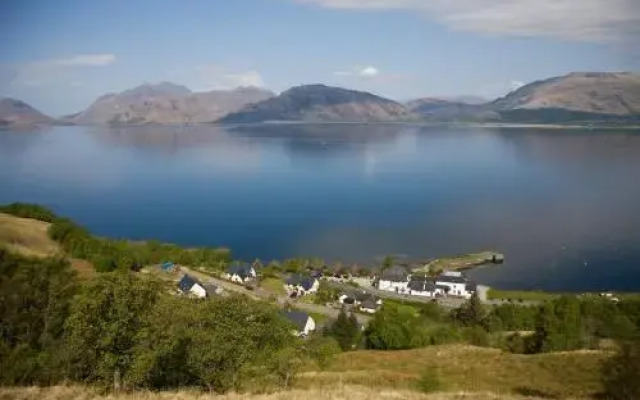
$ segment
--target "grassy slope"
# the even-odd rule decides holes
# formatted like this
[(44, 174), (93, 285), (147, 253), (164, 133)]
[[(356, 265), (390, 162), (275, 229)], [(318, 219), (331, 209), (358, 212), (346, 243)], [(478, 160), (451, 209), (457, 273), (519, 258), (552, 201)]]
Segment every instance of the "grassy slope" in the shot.
[(50, 224), (45, 222), (29, 219), (15, 217), (7, 214), (0, 213), (0, 244), (4, 245), (10, 250), (28, 256), (46, 257), (61, 253), (61, 250), (57, 243), (50, 239), (47, 234), (47, 230)]
[(531, 355), (520, 355), (505, 353), (499, 350), (460, 345), (445, 345), (413, 350), (397, 351), (360, 351), (341, 354), (338, 360), (326, 371), (310, 371), (302, 374), (298, 382), (298, 387), (307, 388), (334, 384), (338, 381), (349, 384), (407, 389), (414, 388), (422, 372), (430, 368), (435, 368), (445, 391), (492, 392), (508, 394), (537, 393), (541, 395), (563, 398), (592, 396), (600, 391), (600, 362), (608, 356), (603, 352), (585, 351)]
[(298, 400), (302, 399), (317, 400), (457, 400), (540, 400), (543, 398), (533, 397), (524, 397), (516, 395), (499, 395), (488, 393), (436, 393), (427, 395), (411, 391), (392, 389), (379, 389), (360, 386), (335, 384), (325, 388), (306, 390), (293, 390), (261, 395), (237, 394), (218, 395), (203, 393), (198, 391), (150, 392), (136, 392), (113, 395), (105, 395), (89, 388), (78, 386), (59, 386), (47, 388), (30, 387), (26, 388), (0, 388), (0, 399), (5, 400)]
[[(32, 219), (21, 218), (6, 214), (0, 212), (0, 246), (4, 246), (11, 251), (27, 256), (44, 257), (59, 255), (64, 255), (63, 251), (57, 243), (49, 238), (47, 231), (51, 224), (44, 222)], [(87, 277), (92, 276), (95, 272), (93, 266), (88, 262), (84, 260), (74, 259), (70, 259), (71, 264), (81, 277)]]

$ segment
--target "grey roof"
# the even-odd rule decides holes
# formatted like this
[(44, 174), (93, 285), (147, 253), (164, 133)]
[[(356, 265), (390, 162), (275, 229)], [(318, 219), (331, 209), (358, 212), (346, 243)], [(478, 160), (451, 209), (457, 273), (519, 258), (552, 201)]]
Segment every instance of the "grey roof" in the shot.
[(283, 311), (283, 315), (290, 321), (294, 324), (299, 332), (303, 331), (306, 325), (309, 318), (309, 315), (303, 312), (295, 310)]
[(436, 282), (455, 283), (466, 283), (467, 279), (463, 276), (452, 276), (440, 275), (436, 278)]
[(301, 286), (305, 290), (310, 290), (318, 279), (311, 277), (299, 275), (292, 275), (286, 280), (287, 285), (296, 286)]
[(468, 282), (466, 285), (466, 291), (471, 292), (475, 292), (477, 289), (477, 284), (474, 282)]
[(220, 287), (216, 285), (212, 284), (206, 284), (202, 285), (205, 290), (207, 294), (207, 296), (211, 297), (217, 295), (217, 294), (220, 289)]
[(377, 304), (374, 300), (370, 299), (362, 302), (360, 306), (361, 308), (377, 310), (380, 306), (381, 305)]
[(253, 277), (252, 273), (251, 273), (253, 268), (251, 265), (247, 264), (242, 264), (244, 265), (233, 265), (228, 268), (227, 271), (230, 275), (237, 275), (244, 279), (251, 277)]
[(413, 275), (410, 277), (410, 281), (412, 282), (416, 281), (417, 282), (425, 282), (429, 280), (429, 277), (426, 275)]
[(408, 286), (411, 290), (415, 291), (426, 292), (432, 292), (436, 289), (436, 285), (432, 282), (427, 280), (422, 281), (418, 280), (413, 280), (409, 282)]
[(196, 279), (191, 277), (191, 276), (185, 274), (178, 283), (179, 289), (185, 292), (189, 291), (194, 285), (199, 284), (199, 283)]
[(401, 266), (393, 266), (386, 269), (382, 272), (380, 280), (383, 280), (395, 282), (402, 282), (407, 281), (408, 275), (407, 269)]

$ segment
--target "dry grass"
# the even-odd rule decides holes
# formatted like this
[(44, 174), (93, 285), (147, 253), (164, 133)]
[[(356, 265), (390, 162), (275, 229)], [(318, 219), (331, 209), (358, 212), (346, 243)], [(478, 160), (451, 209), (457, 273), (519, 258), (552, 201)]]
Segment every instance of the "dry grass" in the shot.
[(526, 397), (514, 395), (500, 395), (489, 393), (437, 393), (426, 395), (414, 391), (386, 389), (381, 390), (368, 387), (352, 385), (333, 385), (322, 388), (309, 390), (295, 390), (278, 392), (270, 394), (238, 394), (216, 395), (195, 391), (153, 392), (138, 391), (133, 393), (113, 394), (105, 395), (96, 390), (80, 386), (58, 386), (46, 388), (31, 387), (25, 388), (0, 388), (0, 400), (307, 400), (441, 400), (543, 400), (536, 397)]
[[(32, 219), (21, 218), (6, 214), (0, 212), (0, 246), (3, 246), (9, 250), (26, 256), (39, 257), (46, 257), (64, 254), (64, 252), (56, 242), (49, 238), (47, 231), (50, 225), (49, 223)], [(95, 270), (92, 264), (85, 260), (71, 258), (70, 262), (73, 268), (77, 271), (80, 278), (89, 278), (95, 274)]]
[(45, 257), (55, 255), (61, 251), (57, 243), (50, 239), (47, 234), (47, 230), (50, 224), (45, 222), (17, 217), (6, 214), (0, 213), (0, 244), (6, 246), (9, 250), (14, 251), (27, 256), (32, 256)]
[(337, 361), (326, 371), (309, 371), (301, 375), (297, 385), (302, 388), (308, 388), (334, 384), (337, 380), (349, 384), (362, 385), (372, 387), (389, 387), (399, 389), (414, 389), (422, 373), (429, 369), (436, 370), (443, 387), (446, 391), (491, 392), (509, 394), (535, 394), (554, 398), (588, 397), (595, 395), (601, 391), (600, 376), (600, 362), (609, 356), (607, 352), (585, 351), (531, 355), (518, 355), (503, 352), (499, 350), (460, 345), (445, 345), (413, 350), (387, 352), (379, 351), (360, 351), (341, 354)]

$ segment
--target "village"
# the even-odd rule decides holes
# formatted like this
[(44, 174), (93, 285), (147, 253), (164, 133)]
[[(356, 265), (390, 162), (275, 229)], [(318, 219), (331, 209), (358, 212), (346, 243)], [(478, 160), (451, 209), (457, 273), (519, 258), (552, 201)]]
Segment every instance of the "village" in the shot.
[(433, 277), (422, 268), (412, 269), (406, 265), (395, 264), (385, 268), (379, 273), (353, 275), (349, 273), (336, 273), (332, 271), (309, 268), (303, 273), (280, 274), (274, 277), (271, 273), (265, 274), (264, 267), (258, 264), (241, 263), (233, 264), (217, 276), (167, 262), (156, 268), (166, 273), (171, 273), (177, 277), (177, 294), (200, 299), (213, 298), (235, 292), (240, 292), (260, 300), (278, 303), (283, 309), (282, 313), (296, 327), (295, 336), (306, 337), (321, 326), (316, 319), (335, 318), (342, 310), (356, 316), (363, 329), (371, 317), (382, 307), (385, 298), (394, 299), (402, 298), (411, 301), (440, 301), (446, 299), (458, 305), (470, 298), (477, 290), (477, 285), (473, 282), (461, 271), (441, 270)]

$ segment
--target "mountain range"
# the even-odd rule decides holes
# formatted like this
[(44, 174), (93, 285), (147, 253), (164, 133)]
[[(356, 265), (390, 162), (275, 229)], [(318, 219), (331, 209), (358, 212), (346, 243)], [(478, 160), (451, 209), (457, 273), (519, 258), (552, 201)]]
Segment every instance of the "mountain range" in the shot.
[(191, 92), (188, 88), (171, 83), (145, 84), (123, 92), (101, 96), (85, 110), (56, 120), (45, 115), (19, 100), (0, 99), (0, 126), (7, 127), (42, 125), (58, 123), (85, 125), (136, 125), (145, 124), (226, 123), (255, 123), (276, 121), (328, 122), (442, 121), (511, 122), (557, 123), (581, 121), (609, 121), (640, 122), (640, 73), (625, 73), (583, 72), (532, 82), (494, 101), (484, 102), (475, 97), (441, 98), (423, 98), (401, 103), (365, 92), (316, 84), (293, 87), (277, 95), (267, 90), (251, 87), (203, 92)]

